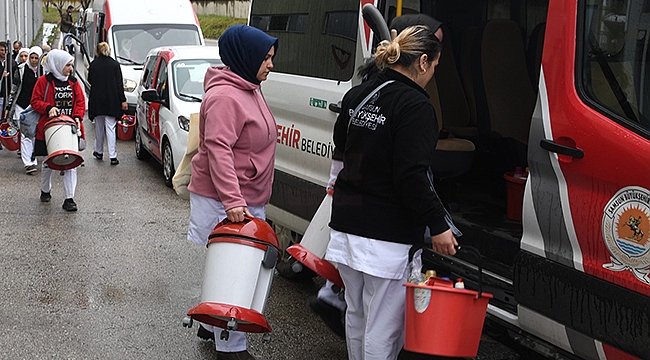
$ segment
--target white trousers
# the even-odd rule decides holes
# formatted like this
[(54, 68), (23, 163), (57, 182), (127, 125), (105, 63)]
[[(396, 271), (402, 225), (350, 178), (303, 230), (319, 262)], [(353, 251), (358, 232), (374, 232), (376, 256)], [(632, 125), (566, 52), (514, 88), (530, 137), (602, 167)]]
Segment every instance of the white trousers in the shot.
[[(207, 245), (209, 235), (217, 224), (227, 217), (223, 203), (217, 201), (213, 199), (198, 195), (190, 192), (190, 223), (188, 231), (188, 240), (203, 246)], [(247, 349), (247, 342), (244, 332), (232, 331), (229, 332), (229, 337), (227, 341), (220, 339), (220, 328), (202, 323), (199, 325), (202, 326), (207, 330), (215, 333), (215, 345), (217, 350), (223, 352), (239, 352)], [(265, 207), (261, 206), (253, 207), (249, 206), (247, 210), (255, 217), (265, 219)]]
[[(33, 138), (29, 138), (22, 135), (21, 132), (21, 144), (20, 149), (21, 155), (21, 159), (25, 167), (33, 165), (37, 165), (37, 159), (32, 159), (33, 149), (34, 149)], [(19, 125), (20, 114), (24, 109), (16, 103), (15, 110), (13, 116), (15, 123)]]
[(394, 280), (381, 278), (366, 274), (339, 263), (338, 268), (345, 286), (345, 297), (347, 308), (345, 318), (346, 324), (346, 340), (349, 360), (396, 360), (403, 345), (404, 341), (405, 295), (404, 283), (407, 279), (406, 273), (403, 279)]
[[(77, 181), (77, 174), (76, 167), (72, 169), (64, 171), (63, 180), (64, 191), (65, 199), (74, 198)], [(54, 171), (48, 167), (46, 163), (43, 160), (42, 164), (41, 179), (41, 189), (43, 192), (50, 193), (52, 186), (52, 177), (55, 172), (58, 173), (58, 171)]]
[(106, 135), (109, 157), (112, 159), (117, 158), (116, 143), (116, 118), (114, 117), (101, 115), (94, 118), (95, 124), (95, 130), (94, 151), (100, 154), (103, 154), (104, 142), (105, 135)]

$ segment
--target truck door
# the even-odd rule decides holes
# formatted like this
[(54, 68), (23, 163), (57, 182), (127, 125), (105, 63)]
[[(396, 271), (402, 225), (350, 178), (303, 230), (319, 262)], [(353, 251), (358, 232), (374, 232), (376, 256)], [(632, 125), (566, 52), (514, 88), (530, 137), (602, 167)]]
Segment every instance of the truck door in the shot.
[(616, 348), (642, 358), (650, 358), (649, 332), (650, 258), (650, 126), (648, 48), (650, 33), (650, 0), (628, 0), (612, 2), (604, 0), (572, 1), (556, 1), (550, 0), (537, 104), (532, 120), (528, 153), (530, 172), (524, 195), (522, 250), (515, 261), (514, 278), (515, 293), (519, 306), (519, 321), (523, 328), (585, 358), (616, 358)]

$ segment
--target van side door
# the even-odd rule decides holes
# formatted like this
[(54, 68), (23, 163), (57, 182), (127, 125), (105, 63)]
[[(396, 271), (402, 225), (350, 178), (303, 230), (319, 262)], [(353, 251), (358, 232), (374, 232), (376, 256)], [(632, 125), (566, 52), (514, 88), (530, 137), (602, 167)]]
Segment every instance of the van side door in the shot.
[[(541, 337), (552, 336), (558, 341), (557, 329), (541, 320), (540, 314), (556, 323), (565, 324), (564, 344), (583, 358), (597, 358), (598, 352), (610, 353), (616, 348), (642, 358), (650, 358), (650, 347), (647, 343), (650, 302), (650, 169), (650, 110), (647, 91), (650, 78), (648, 72), (649, 0), (610, 2), (604, 0), (572, 1), (556, 1), (550, 0), (537, 104), (531, 125), (528, 155), (531, 173), (524, 194), (522, 251), (515, 262), (514, 287), (520, 308), (519, 321), (524, 329)], [(590, 343), (583, 341), (585, 336), (599, 341)]]

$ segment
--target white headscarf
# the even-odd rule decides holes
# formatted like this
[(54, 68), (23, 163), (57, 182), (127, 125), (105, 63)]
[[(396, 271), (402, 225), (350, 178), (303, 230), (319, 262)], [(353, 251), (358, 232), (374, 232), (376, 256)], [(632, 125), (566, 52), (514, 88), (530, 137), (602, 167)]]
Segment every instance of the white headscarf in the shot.
[[(39, 60), (42, 54), (42, 50), (39, 46), (35, 46), (29, 49), (29, 56), (31, 56), (31, 54), (36, 54), (39, 56)], [(30, 69), (31, 69), (36, 72), (38, 68), (38, 64), (37, 62), (37, 66), (33, 67), (31, 65), (28, 58), (27, 65)]]
[(20, 64), (20, 54), (24, 52), (30, 53), (29, 52), (30, 48), (21, 48), (18, 52), (16, 56), (15, 61), (18, 64)]
[(50, 51), (47, 55), (44, 67), (44, 73), (51, 73), (56, 78), (61, 81), (67, 81), (69, 76), (64, 76), (62, 73), (63, 68), (70, 62), (74, 59), (68, 52), (59, 49), (55, 49)]

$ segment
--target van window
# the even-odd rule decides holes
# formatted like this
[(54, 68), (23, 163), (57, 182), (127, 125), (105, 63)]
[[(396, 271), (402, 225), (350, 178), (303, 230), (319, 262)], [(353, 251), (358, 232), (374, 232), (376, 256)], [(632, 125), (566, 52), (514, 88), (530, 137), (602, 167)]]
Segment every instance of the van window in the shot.
[(113, 28), (113, 41), (114, 51), (119, 62), (123, 64), (142, 64), (148, 52), (155, 47), (181, 45), (200, 45), (199, 29), (194, 25), (164, 24), (147, 25), (145, 24), (138, 24), (136, 25), (115, 25)]
[(157, 58), (156, 56), (152, 56), (147, 59), (147, 64), (146, 62), (142, 77), (142, 83), (141, 85), (146, 89), (152, 89), (152, 82)]
[(347, 81), (351, 79), (354, 73), (354, 66), (359, 17), (359, 0), (314, 1), (292, 0), (279, 3), (273, 0), (256, 0), (251, 7), (250, 25), (258, 28), (279, 39), (280, 46), (274, 60), (274, 72), (278, 72), (334, 80)]
[(578, 54), (579, 63), (578, 84), (587, 103), (599, 111), (618, 120), (624, 125), (650, 134), (650, 71), (649, 63), (650, 59), (649, 44), (650, 30), (646, 20), (650, 15), (650, 0), (635, 1), (631, 0), (608, 1), (604, 0), (588, 0), (581, 9), (582, 33)]
[(155, 89), (159, 96), (163, 105), (169, 107), (169, 95), (167, 77), (168, 79), (167, 65), (165, 60), (161, 58), (160, 64), (158, 70), (156, 85)]

